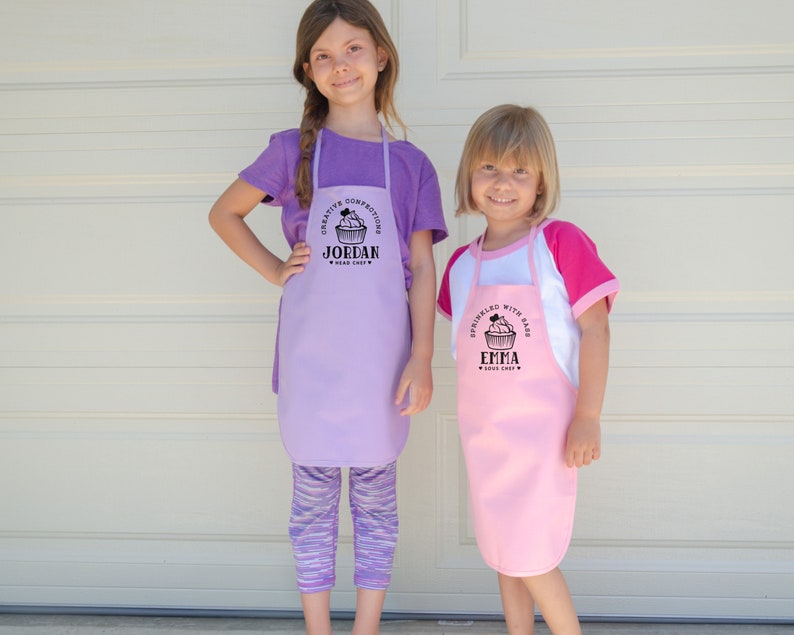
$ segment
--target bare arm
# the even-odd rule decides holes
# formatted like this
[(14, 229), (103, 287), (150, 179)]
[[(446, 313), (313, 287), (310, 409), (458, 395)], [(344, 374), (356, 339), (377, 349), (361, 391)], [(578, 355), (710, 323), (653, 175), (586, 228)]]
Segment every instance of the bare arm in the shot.
[(245, 217), (266, 197), (264, 192), (238, 178), (227, 189), (214, 204), (209, 215), (210, 225), (221, 238), (239, 257), (272, 283), (281, 286), (294, 274), (303, 271), (303, 267), (309, 259), (309, 250), (305, 243), (297, 243), (286, 262), (281, 260), (261, 243), (245, 221)]
[(608, 366), (610, 335), (606, 300), (602, 300), (586, 310), (577, 320), (581, 330), (581, 338), (579, 358), (579, 388), (574, 417), (568, 429), (566, 452), (566, 462), (569, 467), (587, 465), (600, 458), (601, 448), (600, 418), (606, 386)]
[(411, 415), (421, 412), (429, 405), (433, 390), (431, 364), (434, 346), (434, 331), (436, 280), (435, 267), (432, 250), (432, 230), (423, 230), (412, 234), (410, 245), (410, 255), (409, 268), (412, 274), (412, 283), (408, 293), (408, 299), (412, 325), (412, 345), (411, 356), (403, 372), (398, 388), (396, 403), (400, 403), (408, 389), (410, 397), (409, 405), (400, 412), (404, 415)]

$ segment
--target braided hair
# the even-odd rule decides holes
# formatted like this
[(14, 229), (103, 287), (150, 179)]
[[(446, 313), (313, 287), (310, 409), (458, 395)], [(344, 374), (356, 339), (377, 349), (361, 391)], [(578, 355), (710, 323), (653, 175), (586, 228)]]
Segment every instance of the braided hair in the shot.
[(293, 69), (294, 78), (307, 90), (300, 128), (300, 146), (301, 156), (296, 176), (295, 193), (302, 208), (309, 208), (313, 193), (311, 164), (316, 139), (325, 122), (329, 112), (328, 99), (322, 95), (304, 69), (304, 64), (310, 62), (310, 50), (325, 30), (335, 19), (340, 18), (354, 26), (368, 30), (378, 47), (383, 48), (388, 56), (385, 68), (379, 73), (375, 89), (375, 111), (383, 114), (387, 125), (391, 130), (391, 121), (397, 122), (405, 134), (405, 126), (396, 111), (394, 103), (394, 92), (399, 70), (399, 61), (396, 48), (377, 9), (367, 0), (314, 0), (305, 11), (299, 24), (296, 40), (296, 53)]

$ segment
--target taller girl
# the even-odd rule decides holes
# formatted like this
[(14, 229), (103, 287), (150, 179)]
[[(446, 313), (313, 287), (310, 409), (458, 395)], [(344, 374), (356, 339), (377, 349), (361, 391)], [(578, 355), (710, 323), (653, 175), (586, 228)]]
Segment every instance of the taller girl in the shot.
[[(330, 634), (330, 591), (334, 584), (339, 502), (343, 466), (349, 469), (350, 505), (353, 518), (357, 607), (353, 635), (377, 633), (397, 541), (396, 461), (406, 442), (410, 416), (427, 408), (432, 392), (431, 366), (436, 276), (431, 244), (447, 237), (437, 176), (428, 158), (412, 144), (392, 138), (378, 118), (404, 127), (394, 107), (394, 92), (399, 66), (397, 52), (379, 13), (367, 0), (316, 0), (306, 9), (298, 29), (294, 75), (307, 91), (301, 127), (272, 135), (269, 146), (218, 199), (210, 213), (210, 224), (231, 249), (270, 282), (283, 287), (273, 380), (283, 444), (293, 463), (293, 501), (289, 527), (308, 634)], [(285, 262), (264, 247), (243, 219), (261, 202), (281, 206), (283, 231), (292, 250)]]

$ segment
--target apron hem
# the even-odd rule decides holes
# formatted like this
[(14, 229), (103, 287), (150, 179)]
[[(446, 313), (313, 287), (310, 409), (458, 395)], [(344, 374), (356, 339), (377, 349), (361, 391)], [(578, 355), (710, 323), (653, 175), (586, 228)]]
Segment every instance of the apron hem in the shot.
[(556, 568), (558, 568), (564, 559), (565, 553), (551, 565), (539, 569), (526, 571), (519, 571), (509, 570), (502, 567), (498, 567), (486, 561), (486, 564), (491, 568), (503, 575), (510, 577), (522, 578), (527, 577), (536, 577), (550, 572)]
[(322, 459), (300, 459), (285, 449), (289, 459), (293, 464), (305, 467), (329, 467), (348, 468), (352, 467), (363, 468), (372, 468), (386, 466), (398, 460), (405, 446), (405, 443), (397, 453), (383, 459), (378, 459), (362, 461), (347, 461)]

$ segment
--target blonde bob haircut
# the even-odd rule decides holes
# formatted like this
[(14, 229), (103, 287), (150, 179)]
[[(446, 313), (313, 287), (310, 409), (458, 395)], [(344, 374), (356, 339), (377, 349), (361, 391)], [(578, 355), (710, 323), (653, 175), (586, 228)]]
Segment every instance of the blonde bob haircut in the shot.
[(540, 192), (527, 218), (534, 224), (539, 223), (554, 212), (559, 202), (560, 195), (559, 174), (554, 141), (547, 123), (537, 110), (529, 107), (507, 104), (494, 107), (482, 114), (473, 124), (465, 143), (457, 175), (455, 189), (456, 215), (481, 213), (474, 202), (471, 191), (472, 174), (484, 162), (497, 164), (508, 159), (514, 159), (518, 165), (536, 170), (540, 179)]

